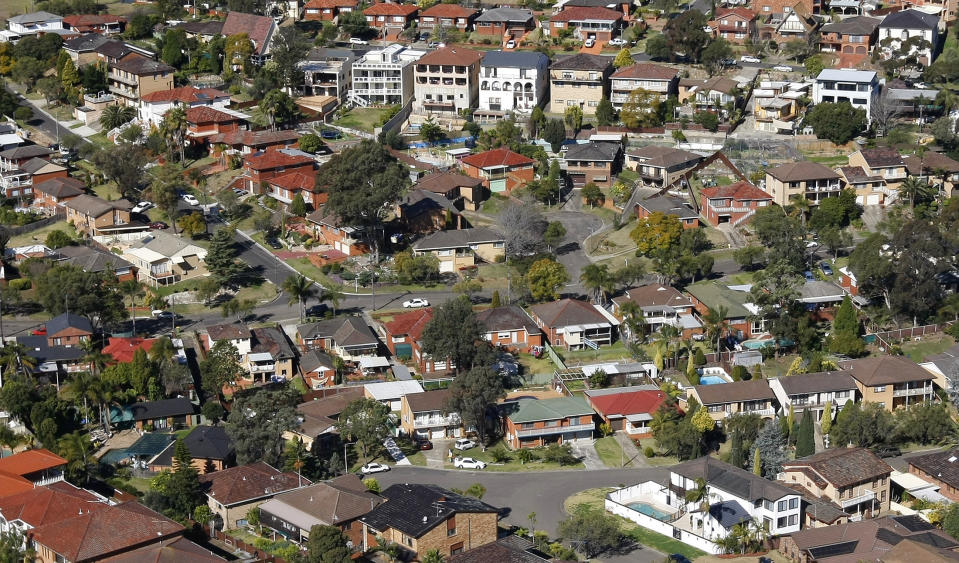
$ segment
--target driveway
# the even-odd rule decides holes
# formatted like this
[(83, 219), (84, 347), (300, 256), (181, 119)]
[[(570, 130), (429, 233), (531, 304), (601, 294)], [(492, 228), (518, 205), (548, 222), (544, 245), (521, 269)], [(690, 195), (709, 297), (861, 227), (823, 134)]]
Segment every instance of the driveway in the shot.
[(606, 469), (605, 465), (594, 447), (595, 441), (591, 440), (576, 440), (570, 442), (572, 453), (583, 461), (586, 471), (592, 471)]
[(570, 286), (578, 286), (578, 282), (582, 269), (591, 262), (582, 246), (585, 239), (603, 226), (603, 221), (597, 216), (582, 211), (559, 211), (544, 214), (549, 222), (558, 221), (566, 228), (566, 235), (558, 247), (554, 248), (554, 252), (559, 262), (563, 264), (566, 268), (571, 280)]

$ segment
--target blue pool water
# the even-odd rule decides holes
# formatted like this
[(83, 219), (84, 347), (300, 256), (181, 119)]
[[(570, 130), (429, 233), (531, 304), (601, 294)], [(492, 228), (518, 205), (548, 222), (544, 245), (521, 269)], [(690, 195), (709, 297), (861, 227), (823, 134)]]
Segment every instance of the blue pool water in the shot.
[(709, 375), (700, 377), (700, 385), (710, 385), (728, 383), (725, 379), (720, 376), (714, 375)]
[(662, 521), (667, 521), (669, 517), (669, 513), (664, 512), (644, 502), (633, 502), (626, 505), (631, 509)]

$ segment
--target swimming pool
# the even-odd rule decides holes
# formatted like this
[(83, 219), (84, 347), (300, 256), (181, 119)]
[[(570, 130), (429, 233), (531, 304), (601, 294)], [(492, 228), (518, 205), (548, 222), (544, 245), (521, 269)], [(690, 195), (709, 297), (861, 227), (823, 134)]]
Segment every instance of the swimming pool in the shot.
[(627, 505), (629, 508), (646, 515), (662, 521), (668, 521), (671, 514), (660, 510), (644, 502), (632, 502)]
[(727, 380), (720, 376), (716, 375), (708, 375), (700, 377), (700, 385), (711, 385), (718, 384), (727, 383)]

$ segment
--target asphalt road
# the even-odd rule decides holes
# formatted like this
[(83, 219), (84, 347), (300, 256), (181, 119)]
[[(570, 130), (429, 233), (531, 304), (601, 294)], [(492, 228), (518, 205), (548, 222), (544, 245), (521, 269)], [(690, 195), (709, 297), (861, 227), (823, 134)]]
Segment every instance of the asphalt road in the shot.
[(20, 101), (20, 104), (32, 108), (34, 114), (33, 118), (27, 122), (30, 126), (39, 130), (53, 140), (57, 139), (62, 135), (69, 131), (69, 130), (59, 126), (56, 120), (46, 114), (44, 110), (36, 105), (31, 101), (23, 97), (23, 96), (7, 87), (7, 89), (14, 93)]

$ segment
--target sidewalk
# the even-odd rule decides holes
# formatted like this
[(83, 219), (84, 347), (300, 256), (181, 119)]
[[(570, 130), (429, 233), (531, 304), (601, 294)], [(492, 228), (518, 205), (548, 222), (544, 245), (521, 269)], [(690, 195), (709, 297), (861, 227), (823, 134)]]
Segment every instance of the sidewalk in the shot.
[(33, 107), (37, 111), (43, 114), (49, 119), (57, 122), (61, 130), (61, 134), (72, 133), (85, 138), (89, 137), (98, 133), (98, 131), (86, 125), (78, 125), (82, 122), (78, 120), (63, 121), (56, 118), (45, 109), (48, 105), (45, 100), (33, 100), (27, 99), (24, 95), (24, 101)]

